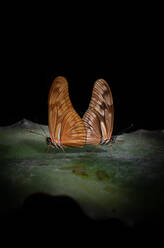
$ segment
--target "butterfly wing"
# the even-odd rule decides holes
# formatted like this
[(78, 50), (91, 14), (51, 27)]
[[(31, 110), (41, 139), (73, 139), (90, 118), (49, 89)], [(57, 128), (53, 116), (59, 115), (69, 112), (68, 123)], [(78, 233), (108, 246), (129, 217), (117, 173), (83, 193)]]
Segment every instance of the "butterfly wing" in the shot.
[(79, 115), (78, 115), (74, 109), (70, 100), (68, 89), (68, 83), (66, 79), (66, 78), (59, 76), (54, 79), (49, 92), (48, 101), (48, 125), (52, 143), (57, 143), (65, 147), (72, 147), (77, 146), (81, 147), (85, 144), (86, 138), (86, 132), (84, 124), (82, 120)]
[(86, 144), (98, 144), (106, 140), (110, 140), (112, 134), (114, 121), (114, 114), (113, 99), (111, 91), (109, 86), (106, 81), (102, 79), (98, 79), (95, 83), (93, 88), (92, 95), (88, 110), (85, 113), (83, 117), (83, 121), (85, 125), (87, 133), (86, 142)]

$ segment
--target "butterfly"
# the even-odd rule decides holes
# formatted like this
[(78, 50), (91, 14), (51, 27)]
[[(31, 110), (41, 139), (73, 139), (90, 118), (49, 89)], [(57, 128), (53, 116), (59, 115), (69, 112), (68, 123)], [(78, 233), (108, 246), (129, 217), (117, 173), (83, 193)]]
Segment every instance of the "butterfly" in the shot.
[(108, 84), (104, 79), (98, 79), (94, 84), (92, 95), (88, 110), (87, 110), (82, 118), (86, 129), (86, 144), (93, 144), (91, 145), (100, 144), (107, 144), (112, 140), (111, 137), (113, 129), (114, 121), (114, 110), (112, 93)]
[(85, 126), (82, 120), (73, 107), (69, 96), (68, 87), (68, 83), (66, 78), (61, 76), (57, 76), (53, 81), (49, 91), (48, 100), (48, 125), (50, 136), (46, 138), (47, 144), (57, 148), (70, 147), (84, 147), (86, 140), (86, 131)]

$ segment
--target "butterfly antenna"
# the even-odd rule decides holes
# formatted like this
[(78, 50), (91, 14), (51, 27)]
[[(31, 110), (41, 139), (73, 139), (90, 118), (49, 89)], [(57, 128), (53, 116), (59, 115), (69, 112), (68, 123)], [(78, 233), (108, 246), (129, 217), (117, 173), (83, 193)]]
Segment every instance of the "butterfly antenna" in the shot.
[(41, 125), (37, 123), (37, 124), (42, 131), (43, 136), (46, 137), (47, 137), (47, 135), (44, 129)]
[(39, 135), (40, 136), (45, 136), (43, 134), (39, 133), (38, 134), (35, 130), (26, 128), (27, 131), (32, 133), (35, 134)]
[(122, 134), (126, 132), (134, 126), (132, 122), (132, 124), (130, 126), (124, 129), (117, 134), (118, 135)]
[(117, 138), (119, 134), (120, 135), (126, 132), (134, 126), (132, 122), (132, 124), (130, 126), (117, 133), (116, 135), (112, 135), (110, 144), (112, 143), (116, 143), (115, 142)]

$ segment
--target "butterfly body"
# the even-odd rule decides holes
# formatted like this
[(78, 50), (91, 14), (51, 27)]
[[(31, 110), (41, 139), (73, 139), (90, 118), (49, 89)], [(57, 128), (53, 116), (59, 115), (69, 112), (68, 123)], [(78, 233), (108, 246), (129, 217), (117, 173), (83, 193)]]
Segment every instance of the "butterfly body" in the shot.
[(70, 100), (68, 89), (68, 83), (66, 79), (66, 78), (59, 76), (54, 79), (49, 92), (48, 101), (48, 122), (50, 137), (47, 138), (47, 144), (49, 144), (53, 147), (59, 148), (66, 147), (83, 147), (85, 143), (86, 139), (86, 130), (83, 122), (79, 115), (78, 115), (74, 109)]
[(88, 110), (84, 113), (83, 119), (86, 129), (86, 144), (93, 144), (91, 145), (98, 144), (104, 145), (109, 144), (110, 140), (111, 142), (111, 137), (113, 129), (114, 119), (114, 114), (113, 99), (111, 91), (109, 86), (106, 81), (102, 79), (98, 79), (95, 83), (93, 88), (92, 95)]

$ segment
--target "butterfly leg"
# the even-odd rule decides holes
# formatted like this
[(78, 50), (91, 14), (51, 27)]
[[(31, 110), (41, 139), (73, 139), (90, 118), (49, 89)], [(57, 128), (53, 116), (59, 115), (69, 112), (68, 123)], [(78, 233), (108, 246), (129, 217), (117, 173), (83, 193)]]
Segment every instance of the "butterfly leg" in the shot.
[(59, 145), (59, 147), (63, 150), (61, 151), (65, 152), (64, 147), (63, 149), (62, 145)]
[(111, 156), (112, 158), (112, 144), (114, 143), (113, 140), (109, 139), (111, 140), (107, 139), (105, 142), (105, 145), (108, 145), (109, 143), (109, 145)]
[(48, 153), (50, 149), (50, 145), (48, 145), (46, 151), (46, 153)]
[(63, 152), (65, 152), (63, 146), (59, 143), (55, 143), (56, 148), (58, 149), (62, 149)]
[(64, 153), (64, 157), (66, 158), (66, 153), (62, 145), (58, 144), (58, 148), (59, 146), (60, 150), (61, 148)]
[(112, 146), (113, 142), (112, 144), (111, 140), (108, 140), (106, 143), (107, 146), (109, 143), (109, 147), (111, 158), (112, 156)]
[(52, 144), (56, 147), (55, 148), (59, 149), (59, 147), (57, 143), (55, 142)]

